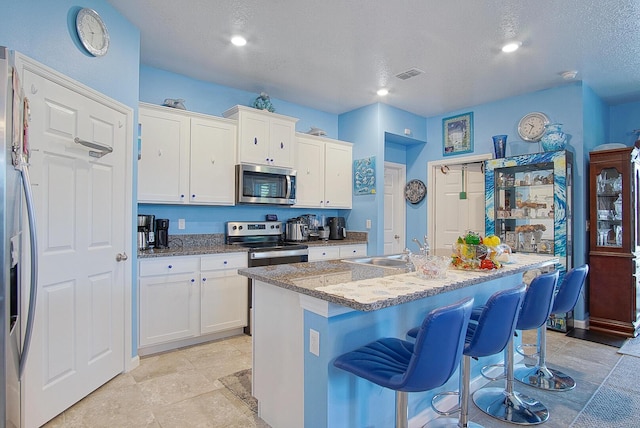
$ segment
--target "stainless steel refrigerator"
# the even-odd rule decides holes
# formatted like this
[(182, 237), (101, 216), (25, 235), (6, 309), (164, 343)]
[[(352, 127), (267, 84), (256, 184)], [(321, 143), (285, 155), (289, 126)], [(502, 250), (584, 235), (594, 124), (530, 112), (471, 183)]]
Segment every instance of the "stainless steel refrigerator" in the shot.
[(0, 271), (1, 275), (0, 290), (0, 324), (2, 335), (0, 342), (0, 386), (0, 421), (3, 427), (20, 427), (20, 380), (28, 352), (35, 311), (37, 283), (37, 253), (35, 233), (35, 220), (28, 171), (28, 128), (24, 125), (28, 112), (28, 101), (25, 97), (13, 66), (12, 53), (5, 47), (0, 46), (0, 141), (1, 155), (0, 167), (2, 178), (0, 185), (0, 224), (2, 228), (2, 246), (0, 250)]

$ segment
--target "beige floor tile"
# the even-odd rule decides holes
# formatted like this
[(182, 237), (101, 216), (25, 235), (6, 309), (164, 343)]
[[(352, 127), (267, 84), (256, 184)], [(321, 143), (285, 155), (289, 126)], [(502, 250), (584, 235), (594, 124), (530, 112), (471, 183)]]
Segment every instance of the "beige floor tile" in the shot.
[(214, 383), (197, 370), (187, 370), (147, 380), (139, 383), (140, 389), (144, 397), (146, 403), (154, 410), (164, 406), (170, 405), (214, 390)]
[(177, 351), (185, 356), (193, 365), (197, 369), (212, 366), (217, 364), (221, 361), (232, 360), (242, 356), (243, 352), (239, 351), (235, 346), (224, 341), (217, 341), (187, 348)]
[(221, 391), (214, 391), (209, 393), (204, 394), (166, 406), (154, 412), (160, 424), (163, 428), (203, 427), (218, 428), (231, 428), (235, 427), (239, 428), (252, 427), (256, 426), (255, 422), (241, 411), (234, 406)]
[(180, 352), (171, 352), (167, 353), (145, 357), (140, 360), (140, 365), (129, 373), (138, 382), (186, 370), (193, 370), (194, 366), (184, 354)]

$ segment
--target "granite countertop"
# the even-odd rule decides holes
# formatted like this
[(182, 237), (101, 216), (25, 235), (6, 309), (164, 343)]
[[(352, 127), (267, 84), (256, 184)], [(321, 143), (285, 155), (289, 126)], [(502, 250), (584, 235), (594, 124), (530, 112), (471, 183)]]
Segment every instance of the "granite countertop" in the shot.
[(501, 269), (486, 271), (466, 271), (447, 269), (446, 279), (421, 279), (416, 273), (401, 269), (384, 268), (370, 265), (343, 262), (338, 260), (247, 268), (238, 270), (241, 275), (333, 303), (361, 311), (371, 311), (397, 305), (518, 273), (554, 265), (560, 261), (557, 257), (522, 253), (517, 255), (517, 263), (505, 264)]
[[(247, 252), (249, 249), (236, 245), (231, 245), (225, 244), (225, 238), (224, 234), (198, 234), (190, 235), (187, 234), (183, 235), (169, 235), (169, 247), (161, 249), (155, 248), (147, 250), (137, 250), (138, 259), (162, 257), (215, 254), (237, 252)], [(320, 240), (300, 242), (303, 244), (307, 244), (310, 248), (318, 246), (337, 246), (359, 244), (367, 244), (367, 232), (351, 232), (347, 231), (347, 238), (340, 240), (330, 240), (326, 241)]]

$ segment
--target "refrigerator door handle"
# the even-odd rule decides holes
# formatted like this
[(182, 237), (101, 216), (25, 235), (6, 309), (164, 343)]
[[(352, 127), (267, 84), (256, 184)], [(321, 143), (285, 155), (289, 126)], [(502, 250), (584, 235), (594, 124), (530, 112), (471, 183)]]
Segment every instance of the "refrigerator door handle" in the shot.
[(36, 223), (31, 184), (27, 164), (22, 161), (18, 167), (20, 169), (25, 197), (29, 227), (30, 249), (31, 262), (30, 271), (30, 296), (24, 342), (19, 363), (19, 379), (21, 380), (23, 375), (29, 350), (33, 328), (35, 314), (37, 294), (38, 260)]

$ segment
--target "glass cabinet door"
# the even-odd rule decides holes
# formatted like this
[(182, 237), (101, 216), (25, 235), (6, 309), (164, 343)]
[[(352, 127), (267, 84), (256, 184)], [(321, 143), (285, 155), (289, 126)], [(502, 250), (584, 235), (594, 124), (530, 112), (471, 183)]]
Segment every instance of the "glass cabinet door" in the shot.
[(554, 254), (554, 183), (553, 162), (534, 166), (526, 166), (503, 168), (496, 168), (495, 209), (495, 234), (516, 251), (533, 253)]
[(621, 171), (619, 171), (614, 167), (609, 168), (604, 168), (596, 178), (595, 188), (596, 200), (596, 213), (597, 227), (596, 246), (603, 247), (622, 247), (624, 234), (623, 225), (623, 220), (624, 212), (622, 191), (623, 185), (623, 179)]

